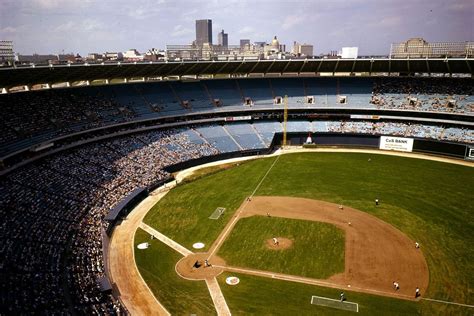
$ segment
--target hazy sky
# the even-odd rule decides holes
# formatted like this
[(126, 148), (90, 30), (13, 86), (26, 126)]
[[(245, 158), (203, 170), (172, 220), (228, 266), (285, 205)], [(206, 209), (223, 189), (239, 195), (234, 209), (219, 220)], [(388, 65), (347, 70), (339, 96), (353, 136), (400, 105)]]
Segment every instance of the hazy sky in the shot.
[(359, 54), (388, 54), (391, 42), (400, 42), (412, 37), (422, 37), (429, 41), (474, 41), (474, 0), (302, 0), (298, 1), (276, 0), (153, 0), (0, 0), (0, 40), (14, 40), (14, 51), (22, 54), (74, 52), (84, 55), (90, 52), (123, 51), (136, 47), (141, 53), (152, 47), (164, 49), (166, 44), (190, 44), (195, 38), (195, 19), (213, 19), (213, 41), (217, 43), (217, 33), (223, 28), (229, 35), (229, 44), (238, 44), (241, 38), (248, 38), (252, 41), (271, 41), (274, 35), (290, 49), (294, 41), (313, 44), (316, 54), (337, 50), (344, 46), (359, 46)]

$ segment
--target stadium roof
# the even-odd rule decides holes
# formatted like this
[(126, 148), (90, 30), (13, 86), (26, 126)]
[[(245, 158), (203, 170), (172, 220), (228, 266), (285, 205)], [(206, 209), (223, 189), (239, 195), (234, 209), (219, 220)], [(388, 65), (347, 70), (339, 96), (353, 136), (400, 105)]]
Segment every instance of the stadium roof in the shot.
[(272, 60), (218, 61), (192, 61), (121, 63), (81, 64), (21, 66), (0, 68), (0, 88), (9, 88), (17, 86), (29, 86), (37, 84), (51, 84), (69, 82), (139, 78), (154, 78), (180, 76), (226, 75), (281, 74), (308, 74), (331, 73), (335, 75), (343, 73), (363, 73), (369, 75), (384, 73), (393, 74), (398, 73), (408, 75), (412, 75), (416, 73), (467, 74), (474, 75), (474, 58), (427, 59), (408, 59), (368, 58), (366, 59), (318, 59)]

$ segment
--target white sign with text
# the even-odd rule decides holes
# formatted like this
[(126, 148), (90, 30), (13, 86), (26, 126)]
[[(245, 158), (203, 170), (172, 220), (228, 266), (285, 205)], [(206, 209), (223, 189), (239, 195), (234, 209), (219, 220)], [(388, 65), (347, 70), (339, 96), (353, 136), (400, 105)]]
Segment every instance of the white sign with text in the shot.
[(378, 148), (385, 150), (390, 150), (408, 152), (412, 152), (413, 148), (413, 143), (414, 139), (410, 138), (395, 137), (381, 136), (380, 141), (380, 147)]

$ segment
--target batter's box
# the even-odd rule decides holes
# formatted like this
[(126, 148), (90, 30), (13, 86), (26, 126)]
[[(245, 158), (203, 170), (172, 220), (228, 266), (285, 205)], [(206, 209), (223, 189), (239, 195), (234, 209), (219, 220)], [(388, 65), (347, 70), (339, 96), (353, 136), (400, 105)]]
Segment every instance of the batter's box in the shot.
[(226, 209), (222, 207), (218, 207), (211, 215), (209, 218), (209, 219), (213, 219), (214, 220), (219, 219), (221, 215), (225, 212)]
[(311, 304), (316, 305), (334, 308), (348, 311), (357, 312), (359, 311), (357, 303), (350, 302), (327, 298), (326, 297), (312, 296), (311, 303)]

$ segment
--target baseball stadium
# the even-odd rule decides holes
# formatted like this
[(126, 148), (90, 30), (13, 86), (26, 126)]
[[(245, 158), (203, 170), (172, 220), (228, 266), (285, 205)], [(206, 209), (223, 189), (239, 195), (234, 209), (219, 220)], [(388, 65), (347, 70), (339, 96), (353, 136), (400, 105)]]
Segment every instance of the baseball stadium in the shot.
[(1, 278), (0, 315), (215, 315), (474, 315), (474, 194), (474, 58), (405, 58), (185, 61), (0, 67), (1, 144), (0, 148)]

